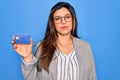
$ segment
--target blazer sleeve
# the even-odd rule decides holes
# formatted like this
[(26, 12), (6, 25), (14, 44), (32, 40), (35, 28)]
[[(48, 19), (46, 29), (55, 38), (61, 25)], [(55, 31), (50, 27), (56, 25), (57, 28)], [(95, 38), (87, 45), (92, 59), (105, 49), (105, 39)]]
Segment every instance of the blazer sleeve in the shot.
[[(22, 68), (22, 72), (24, 77), (24, 80), (41, 80), (41, 73), (42, 72), (38, 71), (37, 67), (39, 54), (40, 54), (40, 50), (37, 50), (35, 53), (35, 58), (37, 59), (36, 62), (35, 62), (32, 64), (28, 66), (27, 66), (23, 63), (21, 64)], [(37, 44), (37, 47), (35, 48), (37, 48), (39, 44)]]
[(97, 80), (96, 74), (95, 63), (93, 55), (92, 50), (90, 46), (90, 43), (88, 46), (89, 57), (90, 59), (90, 69), (91, 67), (90, 72), (89, 80)]

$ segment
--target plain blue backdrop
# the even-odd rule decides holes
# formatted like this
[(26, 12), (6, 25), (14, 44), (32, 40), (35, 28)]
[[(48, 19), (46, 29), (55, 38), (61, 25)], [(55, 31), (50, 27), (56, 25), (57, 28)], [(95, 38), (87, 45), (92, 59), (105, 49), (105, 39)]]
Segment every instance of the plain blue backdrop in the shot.
[(120, 29), (120, 8), (119, 3), (120, 5), (120, 0), (42, 0), (0, 0), (0, 80), (24, 80), (23, 77), (21, 70), (21, 57), (14, 51), (12, 46), (11, 43), (12, 35), (15, 33), (23, 33), (30, 34), (32, 37), (34, 41), (34, 45), (40, 40), (43, 38), (46, 29), (47, 21), (50, 10), (53, 5), (60, 1), (66, 1), (72, 4), (75, 9), (77, 15), (78, 23), (78, 33), (80, 38), (87, 41), (91, 44), (94, 57), (96, 66), (96, 71), (98, 80), (120, 80)]

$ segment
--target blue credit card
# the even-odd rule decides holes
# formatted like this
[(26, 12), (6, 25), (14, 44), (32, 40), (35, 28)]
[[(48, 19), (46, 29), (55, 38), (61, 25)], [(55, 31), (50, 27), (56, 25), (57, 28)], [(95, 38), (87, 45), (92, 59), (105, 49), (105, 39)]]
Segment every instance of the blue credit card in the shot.
[(30, 44), (30, 42), (31, 36), (27, 34), (15, 34), (13, 35), (14, 39), (14, 42), (17, 44)]

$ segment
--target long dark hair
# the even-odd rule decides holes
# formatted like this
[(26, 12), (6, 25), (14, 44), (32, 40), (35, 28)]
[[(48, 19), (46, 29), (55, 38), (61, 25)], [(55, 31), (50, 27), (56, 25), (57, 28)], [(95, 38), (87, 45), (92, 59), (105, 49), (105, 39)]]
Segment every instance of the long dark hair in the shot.
[(41, 70), (42, 68), (46, 70), (48, 73), (49, 71), (49, 66), (53, 56), (56, 49), (56, 41), (58, 36), (57, 35), (57, 31), (56, 31), (53, 19), (53, 16), (55, 11), (64, 7), (68, 9), (72, 15), (73, 19), (72, 27), (73, 27), (71, 31), (71, 35), (75, 37), (79, 37), (77, 35), (77, 23), (76, 14), (74, 9), (69, 3), (65, 2), (58, 2), (57, 4), (52, 7), (49, 17), (46, 31), (45, 36), (43, 40), (39, 46), (38, 45), (38, 50), (41, 46), (41, 55), (39, 57), (38, 69)]

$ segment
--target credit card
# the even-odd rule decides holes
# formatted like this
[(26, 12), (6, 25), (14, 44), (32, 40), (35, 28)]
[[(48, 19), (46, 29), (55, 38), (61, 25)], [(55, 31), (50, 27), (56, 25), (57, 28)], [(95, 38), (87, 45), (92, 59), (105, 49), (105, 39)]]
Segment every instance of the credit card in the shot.
[(30, 44), (30, 42), (31, 36), (28, 34), (15, 34), (13, 35), (14, 39), (14, 42), (17, 44)]

